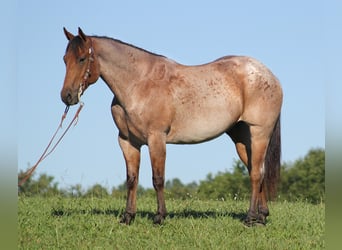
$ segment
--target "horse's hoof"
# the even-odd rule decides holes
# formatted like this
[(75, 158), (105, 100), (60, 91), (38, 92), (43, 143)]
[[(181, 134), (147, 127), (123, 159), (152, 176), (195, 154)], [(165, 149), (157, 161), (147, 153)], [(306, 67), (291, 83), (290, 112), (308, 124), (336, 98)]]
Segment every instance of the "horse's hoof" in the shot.
[(256, 221), (257, 226), (266, 226), (266, 216), (262, 214), (259, 214)]
[(265, 226), (266, 224), (265, 218), (263, 215), (262, 217), (258, 216), (258, 218), (254, 218), (248, 217), (244, 220), (243, 224), (245, 224), (243, 225), (247, 227), (260, 226)]
[(255, 223), (249, 220), (245, 219), (243, 222), (243, 225), (246, 227), (252, 227), (254, 224)]
[(261, 226), (265, 226), (266, 224), (266, 216), (262, 215), (263, 214), (259, 214), (255, 216), (253, 216), (247, 215), (246, 219), (243, 222), (243, 223), (246, 227)]
[(134, 220), (135, 216), (135, 214), (132, 214), (125, 212), (120, 221), (121, 225), (122, 224), (130, 225)]
[(159, 214), (157, 214), (154, 218), (153, 223), (156, 225), (162, 225), (164, 221), (165, 217)]

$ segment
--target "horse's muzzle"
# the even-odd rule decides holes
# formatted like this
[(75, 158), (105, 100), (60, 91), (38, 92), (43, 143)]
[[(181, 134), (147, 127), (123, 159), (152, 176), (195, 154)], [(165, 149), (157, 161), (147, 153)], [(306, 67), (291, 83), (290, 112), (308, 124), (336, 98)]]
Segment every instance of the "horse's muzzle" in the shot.
[(62, 90), (61, 94), (61, 98), (64, 103), (68, 106), (77, 104), (79, 101), (78, 95), (77, 94), (73, 94), (70, 90)]

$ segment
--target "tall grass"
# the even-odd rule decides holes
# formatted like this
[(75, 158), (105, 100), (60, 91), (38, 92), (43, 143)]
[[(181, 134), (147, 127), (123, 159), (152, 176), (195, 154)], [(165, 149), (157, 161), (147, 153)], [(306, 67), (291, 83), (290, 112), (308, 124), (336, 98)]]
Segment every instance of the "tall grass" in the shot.
[(33, 197), (19, 197), (18, 204), (18, 249), (25, 249), (322, 249), (325, 245), (324, 239), (325, 225), (324, 215), (325, 211), (325, 204), (314, 205), (304, 202), (276, 202), (270, 203), (271, 214), (266, 227), (259, 227), (245, 228), (241, 222), (245, 215), (248, 207), (248, 201), (204, 201), (193, 198), (185, 200), (167, 200), (167, 206), (169, 214), (163, 226), (153, 226), (152, 220), (156, 207), (155, 198), (144, 197), (138, 199), (138, 212), (134, 223), (130, 226), (122, 225), (118, 222), (124, 210), (125, 201), (121, 199), (103, 198), (71, 198), (53, 197), (49, 198)]

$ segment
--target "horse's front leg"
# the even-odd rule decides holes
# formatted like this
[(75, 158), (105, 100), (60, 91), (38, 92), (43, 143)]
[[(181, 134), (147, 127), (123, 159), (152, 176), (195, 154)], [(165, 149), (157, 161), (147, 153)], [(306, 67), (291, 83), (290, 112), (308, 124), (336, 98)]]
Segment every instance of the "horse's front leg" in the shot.
[(157, 195), (157, 212), (154, 219), (154, 224), (162, 224), (165, 218), (167, 213), (166, 208), (164, 194), (165, 170), (166, 148), (166, 143), (165, 134), (161, 133), (157, 133), (153, 134), (150, 134), (148, 138), (148, 144), (151, 162), (152, 166), (153, 178), (153, 185)]
[(134, 220), (136, 212), (136, 196), (138, 184), (139, 169), (140, 161), (140, 146), (135, 146), (129, 141), (120, 136), (119, 137), (119, 143), (123, 153), (126, 163), (127, 178), (126, 182), (127, 186), (127, 197), (126, 210), (120, 222), (128, 225)]

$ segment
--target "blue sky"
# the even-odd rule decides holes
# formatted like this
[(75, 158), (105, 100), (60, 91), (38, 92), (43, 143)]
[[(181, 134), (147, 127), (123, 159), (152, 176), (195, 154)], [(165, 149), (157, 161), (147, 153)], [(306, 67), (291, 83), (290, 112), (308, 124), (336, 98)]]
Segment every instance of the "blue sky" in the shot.
[[(60, 91), (64, 80), (65, 68), (62, 58), (67, 44), (63, 31), (64, 26), (73, 33), (77, 32), (77, 27), (81, 27), (86, 34), (104, 35), (116, 38), (170, 58), (184, 64), (192, 65), (205, 63), (225, 55), (246, 55), (254, 57), (266, 64), (281, 81), (284, 93), (282, 113), (282, 160), (288, 162), (304, 156), (310, 148), (325, 147), (325, 86), (331, 79), (324, 74), (326, 55), (333, 53), (340, 44), (332, 42), (327, 48), (325, 36), (327, 17), (326, 7), (312, 1), (181, 1), (175, 0), (168, 3), (160, 1), (121, 1), (117, 3), (113, 1), (62, 1), (54, 2), (40, 1), (21, 1), (17, 3), (15, 40), (16, 54), (17, 108), (17, 153), (19, 170), (25, 169), (36, 162), (52, 135), (60, 120), (64, 107), (60, 99)], [(84, 188), (97, 183), (109, 188), (124, 183), (126, 174), (123, 157), (117, 141), (118, 132), (112, 120), (110, 106), (113, 96), (103, 81), (99, 80), (96, 84), (90, 87), (82, 97), (85, 104), (76, 127), (72, 128), (54, 153), (50, 156), (38, 167), (36, 174), (45, 173), (54, 176), (60, 187), (68, 187), (80, 183)], [(208, 173), (230, 170), (234, 160), (238, 158), (234, 146), (229, 137), (223, 136), (210, 142), (191, 146), (167, 145), (166, 179), (178, 178), (185, 183), (204, 180)], [(152, 187), (151, 170), (147, 148), (143, 146), (140, 173), (140, 184), (146, 187)], [(69, 110), (68, 118), (71, 119), (76, 107)]]

